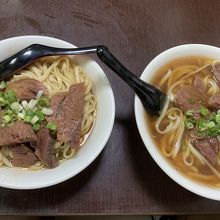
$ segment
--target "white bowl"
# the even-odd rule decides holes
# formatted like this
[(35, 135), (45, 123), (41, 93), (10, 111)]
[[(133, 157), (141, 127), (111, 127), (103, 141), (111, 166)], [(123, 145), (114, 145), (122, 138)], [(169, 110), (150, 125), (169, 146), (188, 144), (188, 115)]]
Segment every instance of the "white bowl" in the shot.
[[(59, 166), (53, 169), (47, 169), (36, 171), (24, 171), (5, 168), (0, 168), (0, 186), (8, 188), (21, 189), (30, 189), (46, 187), (62, 182), (74, 176), (87, 167), (99, 154), (104, 147), (109, 137), (113, 127), (115, 112), (115, 103), (112, 89), (105, 74), (99, 65), (93, 60), (87, 56), (75, 56), (74, 59), (79, 65), (83, 67), (92, 80), (94, 84), (93, 90), (97, 98), (97, 114), (95, 124), (93, 130), (84, 144), (74, 157), (61, 163)], [(55, 38), (40, 36), (21, 36), (0, 41), (0, 61), (28, 46), (32, 44), (37, 43), (50, 46), (70, 48), (75, 46), (67, 42)]]
[[(212, 188), (193, 181), (183, 175), (175, 169), (175, 167), (170, 164), (160, 152), (158, 148), (152, 139), (148, 127), (145, 122), (145, 110), (138, 97), (136, 95), (134, 104), (135, 110), (135, 115), (138, 128), (139, 132), (144, 143), (151, 156), (163, 171), (176, 182), (188, 190), (194, 193), (204, 197), (220, 201), (220, 189)], [(141, 75), (141, 79), (147, 82), (151, 80), (153, 76), (159, 69), (161, 67), (173, 60), (185, 56), (201, 56), (212, 57), (220, 60), (220, 48), (208, 45), (198, 44), (185, 44), (187, 45), (182, 45), (171, 48), (163, 52), (153, 59), (145, 69)]]

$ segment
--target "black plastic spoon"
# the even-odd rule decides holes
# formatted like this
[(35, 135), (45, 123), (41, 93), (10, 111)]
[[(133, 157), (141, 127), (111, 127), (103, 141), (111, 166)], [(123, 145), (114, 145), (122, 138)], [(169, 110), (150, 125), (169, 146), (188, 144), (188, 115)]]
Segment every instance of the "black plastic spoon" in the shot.
[(0, 80), (1, 80), (14, 74), (18, 70), (26, 66), (36, 60), (42, 57), (48, 56), (61, 55), (81, 55), (85, 54), (96, 53), (99, 58), (111, 69), (121, 77), (135, 92), (137, 94), (146, 110), (147, 111), (152, 114), (159, 114), (163, 106), (165, 100), (165, 96), (160, 90), (153, 86), (143, 81), (136, 76), (127, 69), (110, 53), (107, 47), (103, 45), (79, 48), (56, 48), (37, 44), (33, 44), (10, 57), (0, 63)]

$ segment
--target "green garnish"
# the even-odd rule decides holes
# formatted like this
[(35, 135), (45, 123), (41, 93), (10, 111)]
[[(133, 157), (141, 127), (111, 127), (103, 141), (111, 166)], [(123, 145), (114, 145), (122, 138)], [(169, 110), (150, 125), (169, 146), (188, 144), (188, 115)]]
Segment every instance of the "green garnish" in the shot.
[(4, 89), (8, 86), (7, 85), (5, 81), (1, 81), (3, 82), (0, 82), (0, 89)]
[(24, 121), (28, 123), (30, 123), (32, 118), (31, 116), (27, 116), (27, 114), (24, 118)]
[(216, 126), (216, 123), (214, 121), (210, 121), (208, 122), (207, 123), (207, 128), (212, 128)]
[(17, 101), (17, 99), (16, 95), (14, 91), (9, 90), (4, 93), (5, 99), (7, 101), (11, 104), (12, 103), (16, 101)]
[(45, 118), (45, 116), (42, 111), (36, 111), (35, 114), (39, 119), (39, 121), (43, 121)]
[(203, 136), (208, 136), (212, 137), (220, 135), (220, 111), (215, 112), (211, 113), (210, 112), (206, 107), (201, 107), (198, 112), (200, 113), (200, 117), (199, 119), (195, 119), (192, 111), (190, 110), (185, 113), (186, 117), (184, 121), (184, 125), (186, 129), (189, 129), (196, 128), (197, 134)]
[(31, 110), (27, 110), (26, 112), (26, 116), (28, 116), (32, 118), (33, 116), (34, 118), (35, 112)]
[(207, 124), (206, 120), (202, 119), (199, 119), (197, 123), (197, 127), (198, 131), (202, 131), (206, 130), (207, 126)]
[(50, 105), (50, 101), (48, 97), (42, 96), (38, 101), (38, 105), (42, 107), (49, 107)]
[(188, 120), (186, 120), (185, 119), (184, 124), (187, 129), (192, 129), (194, 127), (193, 123)]
[(40, 124), (36, 123), (32, 126), (35, 131), (41, 130), (40, 129)]
[(193, 110), (189, 110), (186, 112), (186, 116), (193, 116), (194, 115), (194, 111)]
[(3, 118), (6, 123), (8, 123), (12, 121), (11, 117), (8, 115), (4, 115)]
[(57, 127), (56, 123), (52, 122), (48, 122), (48, 123), (46, 127), (51, 130), (54, 131), (58, 128)]
[(203, 107), (202, 106), (199, 110), (199, 113), (203, 116), (207, 116), (209, 114), (209, 110), (207, 108)]
[[(42, 123), (46, 123), (45, 116), (50, 114), (49, 110), (51, 110), (52, 111), (50, 107), (50, 101), (49, 97), (43, 96), (41, 96), (38, 101), (38, 98), (29, 100), (30, 101), (24, 100), (22, 101), (17, 98), (15, 92), (11, 90), (7, 90), (5, 91), (1, 91), (0, 94), (0, 106), (2, 114), (2, 119), (0, 123), (0, 128), (7, 127), (9, 123), (17, 121), (23, 121), (31, 125), (34, 130), (35, 131), (36, 131), (40, 130)], [(52, 131), (56, 131), (57, 127), (56, 123), (52, 122), (48, 122), (46, 127)], [(4, 81), (0, 82), (0, 89), (5, 89), (7, 85)]]

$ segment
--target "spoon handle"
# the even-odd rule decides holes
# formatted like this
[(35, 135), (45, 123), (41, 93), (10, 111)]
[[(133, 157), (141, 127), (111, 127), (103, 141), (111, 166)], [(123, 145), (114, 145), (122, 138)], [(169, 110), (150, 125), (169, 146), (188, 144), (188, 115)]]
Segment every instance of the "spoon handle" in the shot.
[(165, 97), (163, 93), (160, 90), (153, 86), (147, 83), (140, 79), (132, 73), (117, 60), (110, 52), (106, 46), (98, 46), (97, 51), (97, 55), (102, 61), (104, 63), (111, 69), (121, 77), (135, 92), (138, 95), (142, 102), (146, 110), (152, 114), (159, 114), (162, 109), (162, 107), (164, 103)]
[(10, 76), (11, 75), (15, 72), (28, 65), (34, 61), (42, 57), (48, 56), (63, 55), (80, 55), (85, 54), (96, 53), (97, 49), (98, 46), (87, 47), (77, 48), (59, 48), (51, 47), (39, 44), (33, 44), (29, 46), (20, 51), (4, 60), (0, 62), (0, 79), (3, 79)]
[(79, 48), (56, 48), (37, 44), (33, 44), (1, 62), (0, 63), (0, 78), (3, 79), (12, 75), (16, 71), (24, 67), (37, 59), (47, 56), (62, 55), (80, 55), (85, 54), (96, 53), (97, 55), (102, 61), (105, 64), (122, 78), (135, 92), (139, 97), (143, 104), (146, 110), (152, 114), (159, 114), (161, 110), (164, 103), (165, 97), (161, 91), (155, 87), (143, 81), (136, 76), (123, 66), (110, 52), (107, 47), (102, 45), (98, 46), (85, 47)]

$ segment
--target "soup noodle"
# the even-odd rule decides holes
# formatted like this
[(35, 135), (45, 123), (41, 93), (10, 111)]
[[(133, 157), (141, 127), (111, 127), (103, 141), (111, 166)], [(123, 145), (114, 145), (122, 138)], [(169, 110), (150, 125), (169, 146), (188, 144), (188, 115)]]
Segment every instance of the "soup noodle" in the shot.
[[(220, 154), (219, 145), (216, 154), (216, 164), (212, 164), (200, 150), (200, 146), (195, 148), (195, 140), (200, 142), (204, 138), (209, 138), (209, 140), (215, 140), (219, 139), (219, 132), (215, 135), (209, 133), (210, 129), (209, 128), (200, 129), (197, 121), (202, 120), (209, 124), (215, 126), (215, 121), (212, 122), (208, 117), (213, 117), (219, 115), (218, 110), (214, 111), (207, 106), (199, 108), (199, 112), (188, 110), (190, 111), (184, 111), (177, 103), (177, 98), (178, 92), (183, 86), (192, 85), (195, 83), (195, 78), (199, 77), (204, 86), (205, 94), (208, 98), (220, 93), (219, 81), (214, 77), (213, 72), (214, 68), (219, 62), (210, 58), (202, 57), (183, 57), (169, 63), (160, 69), (156, 74), (151, 83), (161, 89), (167, 96), (165, 104), (162, 110), (161, 115), (157, 118), (147, 116), (148, 123), (154, 139), (162, 154), (174, 165), (176, 169), (194, 180), (213, 186), (220, 187)], [(206, 116), (202, 110), (208, 112)], [(186, 127), (190, 124), (190, 128)], [(203, 135), (207, 131), (206, 136)], [(204, 150), (209, 151), (209, 148)]]
[[(61, 57), (55, 57), (43, 58), (36, 61), (24, 69), (18, 72), (11, 80), (12, 81), (29, 78), (37, 80), (43, 83), (43, 85), (47, 88), (49, 93), (49, 97), (64, 92), (68, 92), (71, 85), (80, 83), (84, 81), (85, 91), (85, 104), (84, 109), (81, 130), (82, 128), (81, 134), (80, 145), (82, 145), (87, 135), (90, 131), (94, 123), (95, 118), (96, 104), (96, 97), (92, 93), (92, 81), (82, 68), (71, 60), (68, 56), (63, 56)], [(57, 158), (61, 161), (67, 159), (71, 157), (75, 154), (75, 149), (72, 148), (67, 144), (56, 142), (55, 147), (54, 145)], [(9, 147), (5, 146), (0, 149), (0, 165), (6, 165), (4, 166), (12, 167), (10, 160), (12, 156)], [(40, 169), (45, 166), (39, 161), (33, 166), (29, 168), (33, 169)]]

